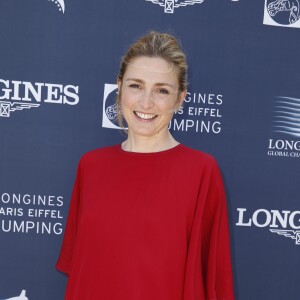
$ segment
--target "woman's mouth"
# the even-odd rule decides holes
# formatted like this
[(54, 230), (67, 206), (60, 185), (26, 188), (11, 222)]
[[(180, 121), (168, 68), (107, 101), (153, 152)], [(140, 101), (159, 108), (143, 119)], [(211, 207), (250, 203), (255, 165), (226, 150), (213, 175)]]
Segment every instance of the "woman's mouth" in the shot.
[(135, 111), (134, 110), (134, 114), (139, 118), (143, 120), (151, 120), (155, 118), (156, 117), (158, 116), (154, 114), (143, 113)]

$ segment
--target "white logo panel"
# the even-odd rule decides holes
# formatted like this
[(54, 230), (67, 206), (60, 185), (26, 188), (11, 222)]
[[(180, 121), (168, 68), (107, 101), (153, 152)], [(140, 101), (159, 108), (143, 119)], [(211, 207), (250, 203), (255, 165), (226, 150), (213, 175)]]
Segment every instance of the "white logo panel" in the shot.
[(300, 0), (265, 0), (264, 12), (264, 16), (263, 23), (266, 25), (285, 27), (289, 27), (300, 28)]
[(123, 129), (117, 125), (117, 106), (116, 102), (117, 96), (117, 91), (118, 89), (117, 84), (105, 84), (104, 87), (103, 103), (102, 118), (102, 127), (106, 128), (115, 129)]

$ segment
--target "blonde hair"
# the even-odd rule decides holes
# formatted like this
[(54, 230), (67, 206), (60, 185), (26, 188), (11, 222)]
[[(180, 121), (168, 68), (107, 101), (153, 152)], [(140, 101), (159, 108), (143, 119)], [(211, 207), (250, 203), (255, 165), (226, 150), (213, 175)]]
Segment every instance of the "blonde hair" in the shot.
[[(167, 33), (163, 33), (152, 31), (147, 34), (143, 36), (131, 45), (121, 60), (119, 73), (117, 77), (118, 81), (122, 83), (122, 81), (128, 65), (136, 58), (141, 56), (162, 58), (174, 66), (178, 74), (179, 92), (185, 91), (187, 87), (187, 67), (186, 57), (181, 47), (179, 40), (173, 36)], [(121, 127), (124, 127), (123, 122), (123, 117), (120, 111), (120, 104), (121, 92), (120, 90), (117, 98), (118, 114), (118, 121)]]

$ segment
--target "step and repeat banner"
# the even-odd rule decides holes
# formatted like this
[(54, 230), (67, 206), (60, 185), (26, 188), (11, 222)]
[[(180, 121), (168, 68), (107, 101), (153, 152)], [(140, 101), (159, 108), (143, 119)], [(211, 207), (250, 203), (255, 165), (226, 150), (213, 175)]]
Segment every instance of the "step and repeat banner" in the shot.
[(78, 161), (86, 151), (123, 142), (124, 136), (116, 123), (116, 79), (120, 58), (131, 42), (151, 30), (166, 31), (179, 37), (187, 55), (189, 67), (189, 85), (184, 107), (176, 113), (169, 127), (176, 139), (189, 146), (212, 154), (218, 161), (223, 175), (227, 193), (236, 298), (242, 300), (297, 300), (300, 296), (300, 198), (300, 72), (299, 65), (300, 43), (300, 0), (133, 0), (129, 1), (67, 0), (0, 0), (0, 256), (0, 299), (41, 300), (63, 299), (67, 277), (55, 270), (54, 266), (59, 253)]

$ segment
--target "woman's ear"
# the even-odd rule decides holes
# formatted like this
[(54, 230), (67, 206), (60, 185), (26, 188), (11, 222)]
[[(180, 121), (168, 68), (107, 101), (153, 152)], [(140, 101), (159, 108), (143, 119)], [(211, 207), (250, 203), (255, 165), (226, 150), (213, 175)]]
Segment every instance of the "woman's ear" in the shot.
[(122, 83), (120, 79), (118, 79), (117, 82), (118, 88), (118, 92), (120, 92), (121, 87)]
[(179, 109), (182, 105), (184, 101), (187, 94), (187, 90), (185, 90), (179, 93), (178, 102), (178, 108), (176, 109)]

